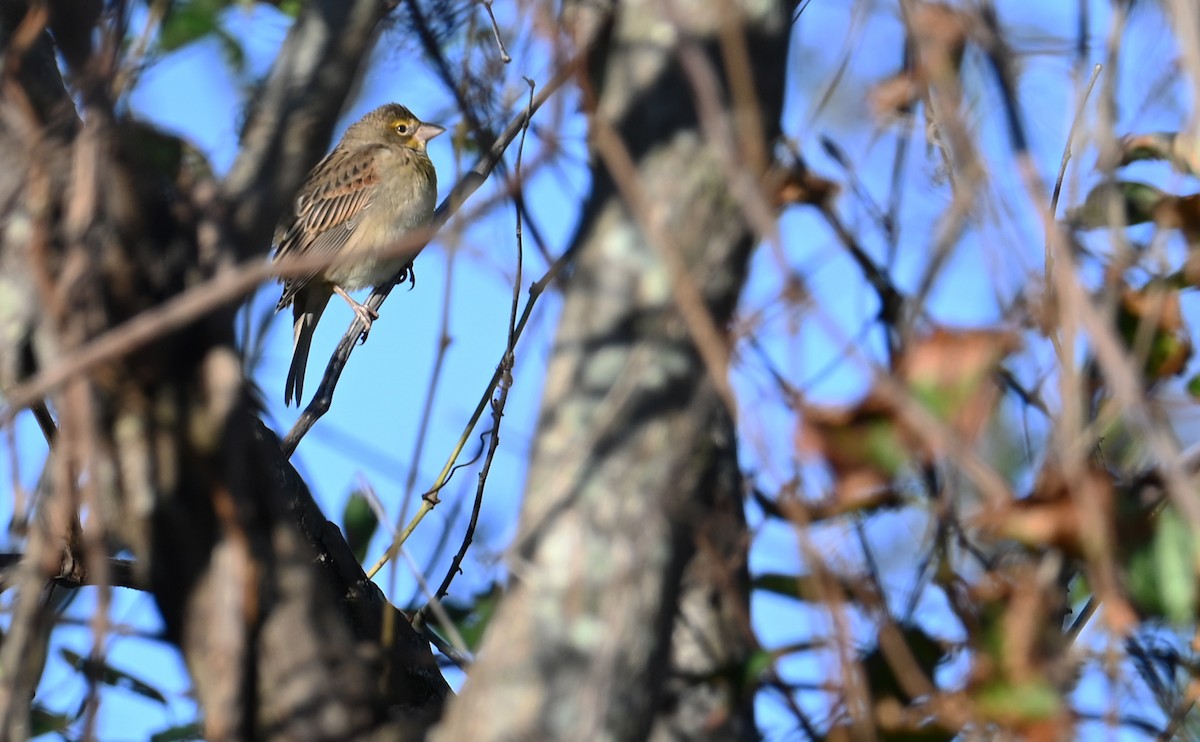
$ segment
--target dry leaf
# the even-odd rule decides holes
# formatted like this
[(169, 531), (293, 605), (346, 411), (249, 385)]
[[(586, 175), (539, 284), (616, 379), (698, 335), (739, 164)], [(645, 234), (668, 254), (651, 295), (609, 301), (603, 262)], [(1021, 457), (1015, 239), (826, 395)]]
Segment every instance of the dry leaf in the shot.
[(803, 162), (797, 162), (789, 166), (774, 166), (767, 176), (766, 189), (776, 208), (789, 205), (810, 204), (817, 205), (825, 203), (835, 198), (840, 188), (836, 182), (813, 174)]
[(983, 330), (953, 331), (940, 329), (910, 346), (897, 363), (897, 374), (904, 382), (910, 391), (964, 440), (974, 441), (988, 422), (1001, 390), (993, 375), (1001, 361), (1018, 348), (1019, 342), (1015, 334), (1005, 331)]
[(837, 480), (837, 498), (844, 503), (858, 501), (887, 486), (900, 468), (909, 459), (909, 447), (895, 418), (895, 411), (882, 400), (869, 397), (853, 408), (827, 408), (809, 407), (805, 409), (797, 442), (798, 449), (804, 453), (820, 455), (827, 461)]
[(867, 94), (868, 105), (873, 115), (878, 119), (883, 120), (893, 117), (907, 115), (923, 94), (923, 87), (910, 72), (902, 72), (897, 75), (875, 84)]
[(986, 512), (977, 520), (981, 530), (993, 538), (1013, 540), (1033, 548), (1051, 547), (1080, 558), (1101, 553), (1115, 540), (1106, 535), (1111, 529), (1114, 497), (1111, 474), (1091, 467), (1080, 475), (1068, 478), (1057, 463), (1047, 462), (1040, 471), (1032, 492), (1028, 497), (1012, 502), (1006, 509)]
[(1178, 289), (1153, 282), (1140, 289), (1124, 288), (1116, 318), (1117, 327), (1122, 338), (1129, 348), (1145, 352), (1143, 371), (1149, 383), (1180, 374), (1185, 370), (1192, 353), (1192, 343), (1184, 322)]

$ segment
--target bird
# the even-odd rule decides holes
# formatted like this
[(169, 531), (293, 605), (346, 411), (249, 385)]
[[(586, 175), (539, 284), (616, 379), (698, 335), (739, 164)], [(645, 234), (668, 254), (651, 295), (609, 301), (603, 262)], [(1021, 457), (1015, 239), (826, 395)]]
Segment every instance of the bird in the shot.
[(283, 289), (275, 311), (293, 307), (293, 355), (284, 390), (285, 407), (294, 399), (300, 404), (306, 367), (315, 328), (331, 296), (335, 293), (345, 299), (364, 324), (364, 340), (378, 314), (352, 298), (348, 292), (378, 285), (407, 268), (423, 246), (423, 241), (395, 250), (431, 224), (437, 195), (436, 170), (427, 153), (427, 143), (445, 131), (444, 127), (422, 121), (407, 108), (395, 102), (374, 109), (349, 127), (335, 148), (311, 170), (289, 210), (279, 222), (273, 236), (274, 262), (317, 255), (338, 256), (333, 262), (310, 273), (281, 279)]

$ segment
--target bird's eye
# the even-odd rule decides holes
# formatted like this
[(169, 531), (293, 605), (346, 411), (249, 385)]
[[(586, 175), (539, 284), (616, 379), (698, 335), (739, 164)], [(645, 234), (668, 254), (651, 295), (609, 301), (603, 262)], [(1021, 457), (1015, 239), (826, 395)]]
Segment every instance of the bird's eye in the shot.
[(406, 123), (398, 123), (395, 127), (397, 133), (401, 135), (405, 135), (409, 133), (409, 125)]

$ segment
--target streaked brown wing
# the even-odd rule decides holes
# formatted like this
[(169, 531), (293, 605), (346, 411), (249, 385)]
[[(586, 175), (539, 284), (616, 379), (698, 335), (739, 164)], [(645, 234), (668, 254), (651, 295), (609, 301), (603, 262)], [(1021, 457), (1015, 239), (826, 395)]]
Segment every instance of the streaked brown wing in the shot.
[[(359, 148), (349, 152), (334, 150), (313, 169), (297, 197), (293, 216), (280, 222), (275, 233), (275, 260), (308, 255), (337, 253), (346, 243), (358, 222), (357, 216), (370, 204), (371, 196), (381, 177), (376, 165), (379, 148)], [(288, 305), (299, 290), (313, 279), (320, 271), (286, 280), (277, 309)]]

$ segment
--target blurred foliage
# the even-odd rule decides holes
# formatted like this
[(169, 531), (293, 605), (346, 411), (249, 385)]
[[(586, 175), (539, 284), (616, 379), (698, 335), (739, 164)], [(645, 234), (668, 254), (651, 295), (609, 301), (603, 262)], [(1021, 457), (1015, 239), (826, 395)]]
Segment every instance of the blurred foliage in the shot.
[(51, 734), (56, 734), (65, 738), (71, 725), (77, 720), (77, 716), (50, 711), (35, 702), (31, 710), (30, 727), (30, 738), (35, 738)]
[[(161, 52), (168, 53), (179, 49), (184, 46), (210, 37), (218, 43), (225, 61), (234, 72), (242, 72), (245, 68), (245, 52), (238, 40), (221, 25), (221, 17), (229, 7), (240, 4), (239, 0), (189, 0), (169, 3), (158, 33), (157, 44)], [(298, 3), (280, 3), (280, 9), (287, 13), (285, 6), (294, 6), (292, 15), (298, 11)]]
[[(502, 586), (497, 583), (474, 594), (468, 603), (444, 603), (443, 606), (454, 624), (455, 629), (464, 641), (468, 650), (474, 652), (478, 650), (482, 638), (503, 594)], [(442, 628), (437, 626), (436, 621), (432, 628), (445, 638), (449, 639)]]
[(167, 703), (165, 696), (150, 683), (144, 681), (129, 672), (115, 668), (103, 661), (86, 658), (64, 647), (59, 649), (61, 657), (76, 670), (92, 681), (126, 690), (163, 705)]
[(370, 503), (366, 494), (360, 490), (354, 490), (347, 499), (342, 516), (342, 530), (348, 544), (360, 564), (364, 561), (371, 539), (377, 530), (379, 523), (378, 515)]
[(198, 721), (170, 727), (155, 733), (150, 737), (150, 742), (187, 742), (191, 740), (204, 740), (204, 725)]
[[(860, 673), (867, 690), (861, 710), (850, 691), (831, 707), (833, 730), (869, 722), (882, 739), (949, 739), (960, 732), (988, 730), (1028, 739), (1069, 739), (1079, 735), (1074, 696), (1082, 675), (1099, 667), (1079, 656), (1083, 628), (1127, 647), (1126, 665), (1166, 714), (1179, 721), (1189, 713), (1190, 672), (1153, 676), (1137, 649), (1165, 625), (1177, 631), (1174, 669), (1196, 665), (1190, 639), (1200, 607), (1200, 553), (1195, 528), (1175, 498), (1196, 498), (1198, 455), (1178, 459), (1187, 488), (1172, 491), (1165, 452), (1188, 443), (1174, 441), (1200, 398), (1200, 375), (1194, 372), (1194, 289), (1200, 286), (1200, 196), (1193, 180), (1200, 172), (1200, 136), (1182, 129), (1097, 137), (1095, 171), (1081, 167), (1085, 195), (1055, 224), (1070, 255), (1057, 258), (1054, 235), (1045, 236), (1044, 264), (1014, 304), (998, 303), (1000, 320), (964, 329), (925, 306), (907, 306), (897, 321), (865, 248), (843, 237), (868, 284), (886, 306), (874, 320), (886, 340), (886, 352), (859, 401), (832, 407), (814, 400), (804, 391), (779, 384), (796, 421), (796, 458), (822, 467), (829, 487), (807, 485), (805, 472), (771, 495), (756, 481), (754, 500), (768, 519), (792, 522), (801, 539), (814, 538), (812, 526), (855, 528), (864, 554), (852, 557), (805, 552), (805, 560), (829, 560), (808, 570), (758, 573), (754, 589), (802, 601), (805, 608), (909, 624), (926, 575), (957, 621), (937, 631), (964, 632), (965, 677), (920, 698), (907, 691), (880, 642), (862, 653), (855, 667), (838, 666), (833, 676)], [(993, 10), (918, 2), (906, 8), (904, 62), (869, 88), (867, 102), (878, 123), (904, 144), (923, 125), (927, 156), (938, 164), (934, 188), (949, 179), (955, 202), (981, 203), (970, 168), (1002, 169), (1006, 156), (979, 143), (979, 76), (998, 83), (1004, 103), (990, 110), (1021, 144), (1022, 116), (1036, 111), (1036, 100), (1015, 98), (1021, 70), (1010, 62), (1017, 32), (999, 25)], [(839, 146), (822, 145), (845, 177), (776, 201), (786, 207), (845, 208), (849, 198), (887, 235), (905, 214), (878, 203), (859, 179), (865, 166)], [(875, 562), (871, 554), (897, 510), (925, 515), (928, 529), (912, 562)], [(917, 673), (935, 679), (946, 641), (907, 627), (903, 636)], [(929, 250), (939, 236), (910, 235), (898, 251)], [(910, 596), (852, 587), (858, 585), (917, 584)], [(1066, 270), (1084, 299), (1069, 297), (1055, 272)], [(898, 153), (891, 188), (904, 181)], [(1080, 157), (1080, 138), (1067, 145), (1067, 156)], [(1018, 169), (1028, 166), (1018, 145), (1013, 154)], [(868, 229), (853, 238), (872, 245)], [(852, 67), (852, 50), (839, 61)], [(836, 205), (827, 194), (847, 194)], [(1091, 109), (1081, 105), (1084, 127)], [(898, 601), (911, 613), (895, 614)]]

